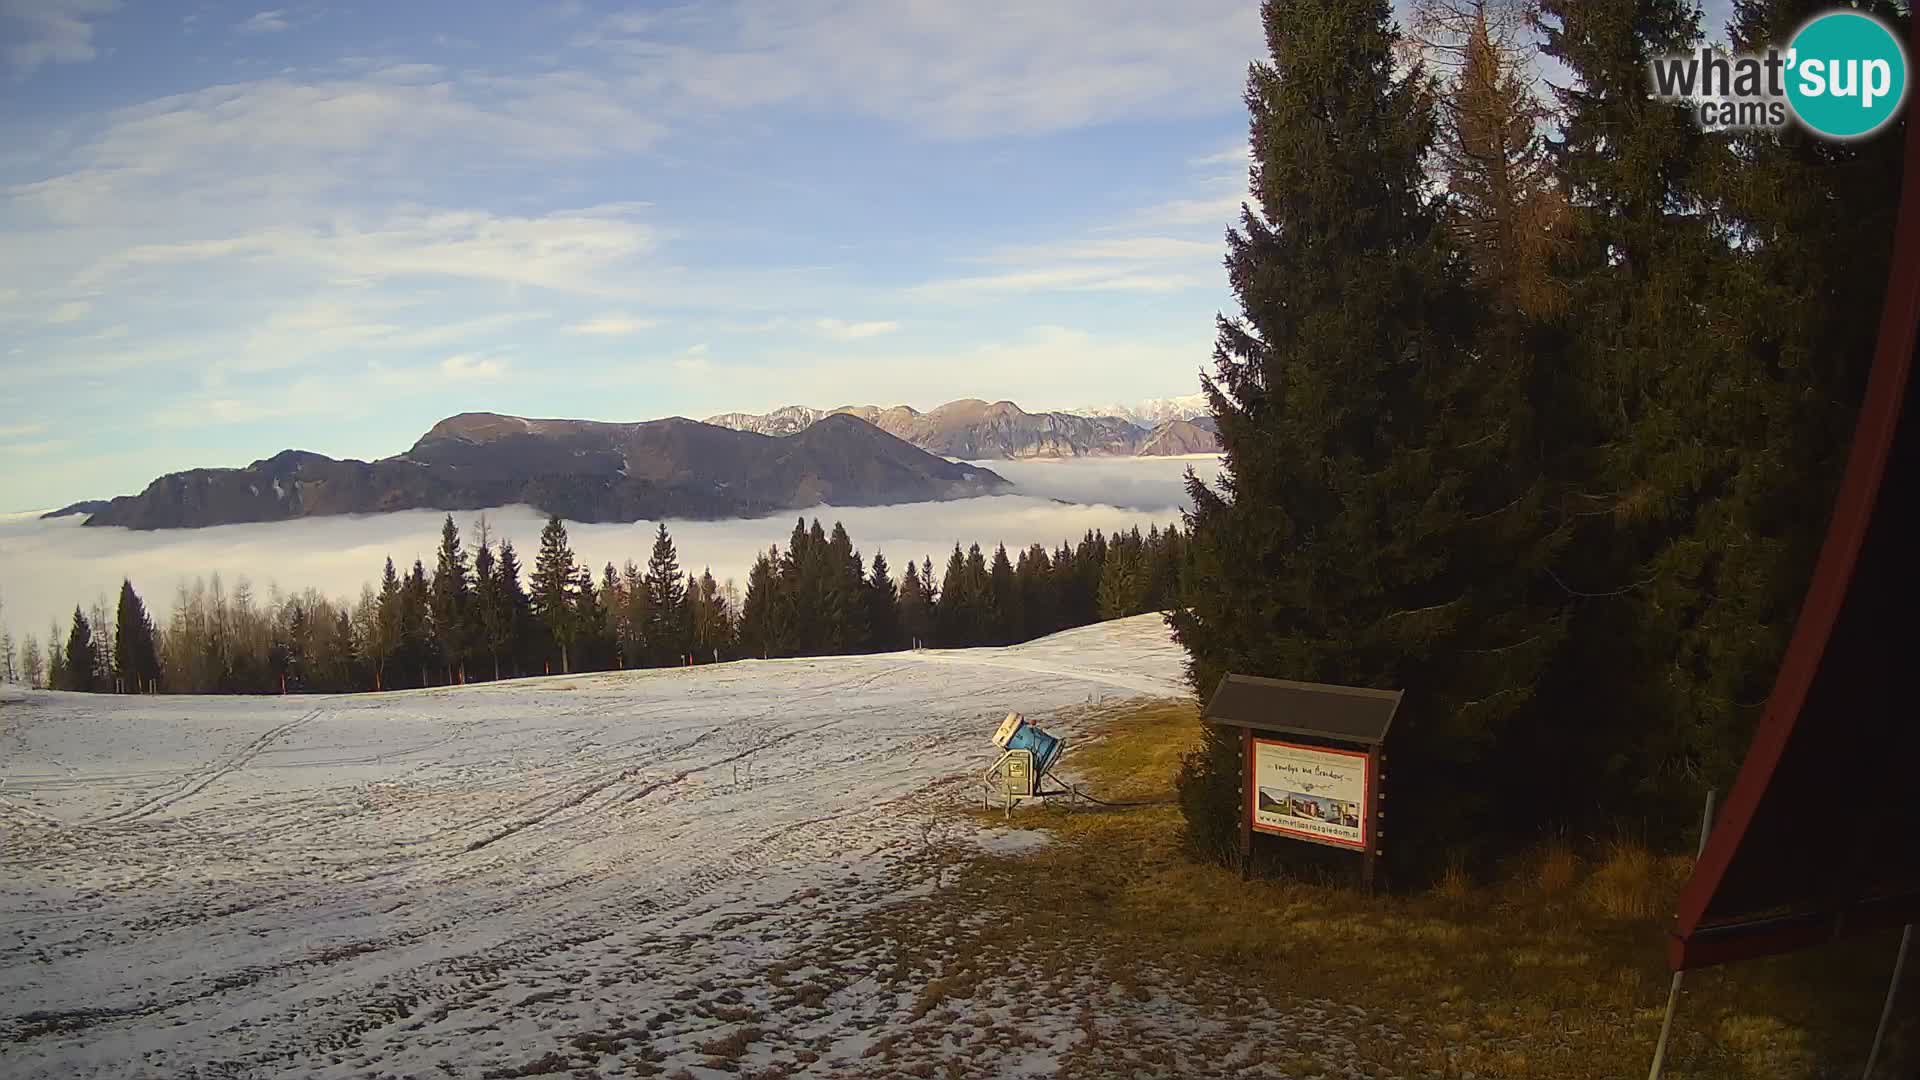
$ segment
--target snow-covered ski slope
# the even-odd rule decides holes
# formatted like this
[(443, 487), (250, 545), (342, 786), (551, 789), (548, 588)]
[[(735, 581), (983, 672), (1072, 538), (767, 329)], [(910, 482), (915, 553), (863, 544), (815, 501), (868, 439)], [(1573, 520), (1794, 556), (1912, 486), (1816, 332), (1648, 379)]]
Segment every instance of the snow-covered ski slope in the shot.
[(689, 669), (554, 677), (451, 689), (336, 697), (111, 697), (31, 692), (0, 699), (0, 1077), (178, 1075), (471, 1076), (524, 1062), (557, 1024), (591, 1031), (646, 1017), (713, 976), (777, 958), (782, 942), (727, 929), (746, 911), (816, 912), (819, 920), (850, 918), (883, 895), (850, 887), (925, 846), (936, 801), (956, 798), (963, 778), (991, 761), (990, 733), (1007, 710), (1041, 719), (1092, 699), (1181, 694), (1181, 654), (1156, 615), (1091, 626), (1012, 648), (739, 663)]

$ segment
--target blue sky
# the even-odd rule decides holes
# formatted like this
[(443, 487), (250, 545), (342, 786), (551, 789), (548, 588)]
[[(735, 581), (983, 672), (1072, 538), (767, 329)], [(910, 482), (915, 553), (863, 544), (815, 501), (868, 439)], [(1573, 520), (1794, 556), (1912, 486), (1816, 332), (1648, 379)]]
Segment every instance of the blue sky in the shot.
[(0, 510), (132, 492), (165, 470), (244, 463), (290, 446), (357, 458), (397, 453), (440, 417), (466, 409), (625, 420), (804, 404), (935, 404), (960, 396), (1009, 397), (1033, 409), (1192, 392), (1209, 354), (1214, 313), (1228, 306), (1219, 240), (1245, 191), (1243, 73), (1262, 48), (1253, 0), (702, 0), (661, 8), (559, 3), (118, 3), (113, 0), (0, 0), (0, 377)]

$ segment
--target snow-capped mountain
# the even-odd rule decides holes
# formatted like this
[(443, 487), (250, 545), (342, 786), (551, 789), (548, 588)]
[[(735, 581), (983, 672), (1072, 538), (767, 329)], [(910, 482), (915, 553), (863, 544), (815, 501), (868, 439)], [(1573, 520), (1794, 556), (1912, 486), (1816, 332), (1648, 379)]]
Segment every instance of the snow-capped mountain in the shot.
[(1139, 427), (1152, 430), (1172, 421), (1185, 421), (1209, 414), (1209, 404), (1203, 392), (1183, 396), (1142, 400), (1131, 404), (1119, 403), (1071, 410), (1074, 414), (1091, 417), (1113, 416), (1125, 419)]

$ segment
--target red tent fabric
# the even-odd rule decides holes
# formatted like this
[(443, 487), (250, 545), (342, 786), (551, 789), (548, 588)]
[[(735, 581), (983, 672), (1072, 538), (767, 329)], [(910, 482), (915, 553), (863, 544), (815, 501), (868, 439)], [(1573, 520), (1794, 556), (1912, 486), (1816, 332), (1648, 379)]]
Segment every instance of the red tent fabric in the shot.
[(1799, 949), (1844, 935), (1920, 920), (1920, 706), (1911, 690), (1920, 650), (1920, 410), (1913, 373), (1920, 308), (1920, 118), (1909, 111), (1902, 199), (1876, 354), (1840, 490), (1802, 611), (1753, 742), (1679, 902), (1667, 958), (1675, 971)]

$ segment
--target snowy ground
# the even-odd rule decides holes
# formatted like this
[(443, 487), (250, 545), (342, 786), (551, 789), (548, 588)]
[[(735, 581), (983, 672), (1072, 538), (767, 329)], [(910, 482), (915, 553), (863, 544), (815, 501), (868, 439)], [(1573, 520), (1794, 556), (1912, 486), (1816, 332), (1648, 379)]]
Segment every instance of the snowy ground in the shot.
[[(874, 1046), (915, 997), (854, 972), (828, 979), (822, 956), (853, 957), (852, 935), (910, 880), (927, 889), (930, 854), (971, 840), (946, 807), (972, 793), (964, 777), (988, 763), (992, 729), (1009, 709), (1045, 720), (1089, 700), (1182, 693), (1181, 658), (1157, 616), (1141, 616), (1006, 649), (734, 664), (687, 670), (592, 675), (372, 696), (260, 698), (115, 698), (39, 693), (0, 699), (0, 1076), (176, 1075), (471, 1076), (590, 1072), (604, 1076), (867, 1075)], [(1045, 1073), (1076, 1039), (1072, 1029), (1000, 1060), (1014, 1073)]]

